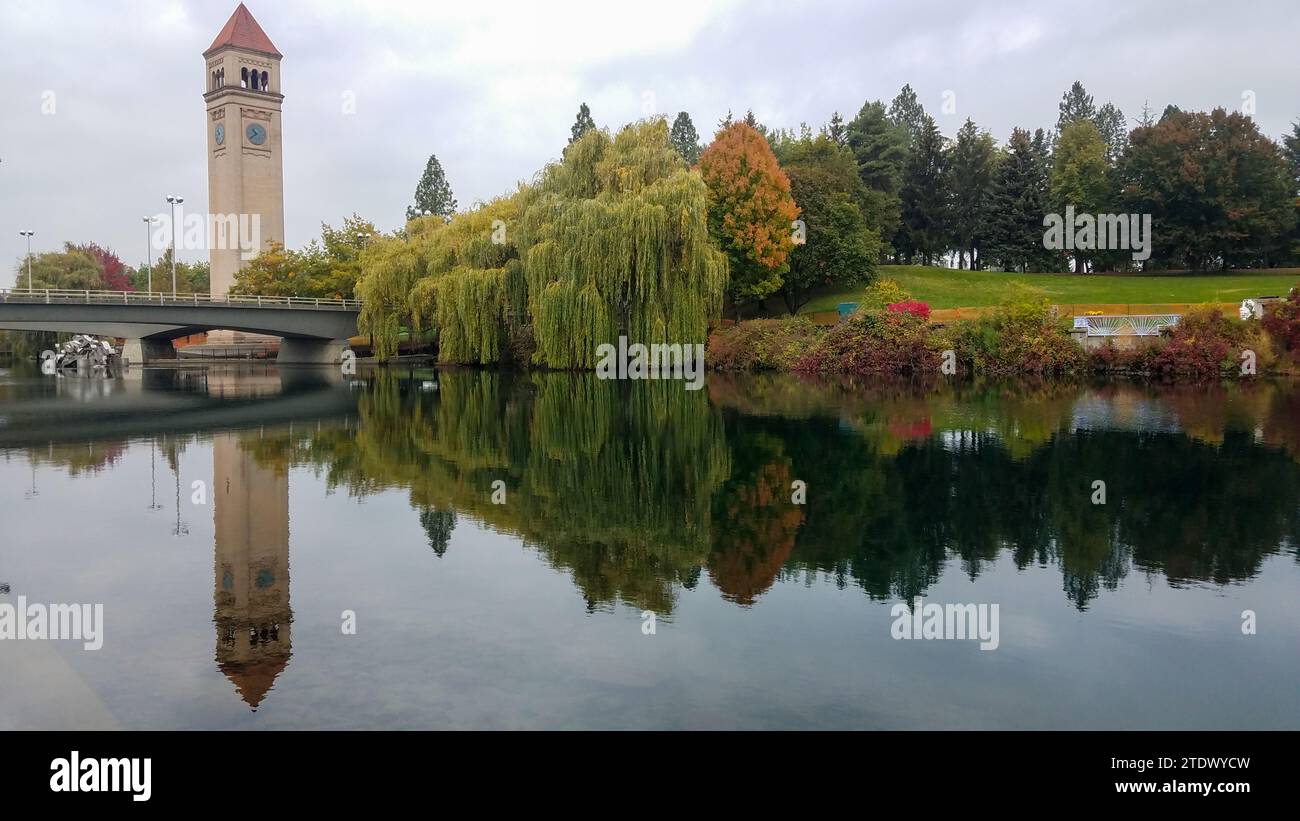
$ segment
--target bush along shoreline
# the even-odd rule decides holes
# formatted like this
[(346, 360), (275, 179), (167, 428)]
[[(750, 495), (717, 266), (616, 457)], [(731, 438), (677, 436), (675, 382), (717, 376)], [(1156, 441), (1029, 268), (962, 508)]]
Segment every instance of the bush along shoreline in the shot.
[(1118, 346), (1111, 340), (1087, 351), (1071, 333), (1069, 321), (1058, 317), (1046, 297), (1029, 287), (1020, 288), (999, 307), (975, 319), (940, 325), (929, 322), (929, 306), (910, 298), (896, 283), (884, 279), (870, 286), (858, 311), (830, 328), (818, 327), (804, 317), (752, 320), (716, 330), (708, 339), (707, 360), (711, 369), (727, 371), (787, 371), (810, 375), (899, 376), (1060, 377), (1113, 374), (1153, 380), (1196, 380), (1276, 374), (1300, 374), (1300, 291), (1293, 289), (1285, 299), (1268, 306), (1262, 320), (1229, 318), (1210, 306), (1187, 311), (1175, 326), (1163, 329), (1160, 336), (1133, 338), (1131, 347)]

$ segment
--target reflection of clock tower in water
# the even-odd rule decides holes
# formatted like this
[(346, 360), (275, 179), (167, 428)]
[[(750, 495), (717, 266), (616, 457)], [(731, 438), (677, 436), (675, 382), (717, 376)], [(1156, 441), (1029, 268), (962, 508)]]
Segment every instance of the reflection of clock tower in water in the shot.
[[(250, 222), (254, 214), (260, 218), (260, 252), (273, 241), (284, 243), (281, 110), (280, 53), (242, 2), (203, 56), (206, 64), (206, 86), (209, 216), (246, 215)], [(214, 242), (210, 254), (212, 296), (225, 296), (243, 262), (238, 240), (226, 243)]]
[(237, 434), (223, 433), (213, 437), (214, 566), (214, 620), (217, 632), (216, 663), (249, 706), (256, 708), (270, 690), (278, 674), (286, 668), (291, 654), (290, 634), (288, 477), (283, 468), (260, 464), (246, 445), (256, 444), (256, 438), (242, 442)]

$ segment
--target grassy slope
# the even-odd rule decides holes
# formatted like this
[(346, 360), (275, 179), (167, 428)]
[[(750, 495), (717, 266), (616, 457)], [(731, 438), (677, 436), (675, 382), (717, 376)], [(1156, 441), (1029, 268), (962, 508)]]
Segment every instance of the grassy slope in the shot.
[[(1012, 282), (1023, 282), (1043, 290), (1053, 303), (1152, 304), (1214, 302), (1238, 302), (1246, 297), (1283, 296), (1300, 280), (1300, 269), (1276, 269), (1266, 272), (1243, 272), (1208, 275), (1197, 274), (1140, 276), (1130, 275), (1018, 274), (995, 272), (975, 272), (920, 266), (879, 266), (880, 276), (893, 278), (915, 298), (926, 302), (936, 309), (997, 305), (1002, 300)], [(857, 301), (862, 288), (819, 293), (803, 308), (801, 312), (834, 311), (838, 303)]]

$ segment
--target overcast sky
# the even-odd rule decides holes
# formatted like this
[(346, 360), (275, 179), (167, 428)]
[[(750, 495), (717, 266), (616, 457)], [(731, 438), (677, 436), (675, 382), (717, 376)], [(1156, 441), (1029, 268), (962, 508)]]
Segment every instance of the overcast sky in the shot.
[[(439, 0), (251, 0), (248, 7), (282, 53), (286, 243), (298, 248), (354, 210), (387, 231), (399, 227), (429, 153), (438, 155), (462, 209), (506, 191), (560, 155), (580, 101), (587, 101), (599, 126), (616, 127), (653, 111), (671, 116), (686, 109), (706, 142), (728, 109), (741, 116), (748, 107), (769, 127), (821, 126), (836, 109), (848, 119), (869, 99), (889, 100), (908, 82), (949, 137), (968, 115), (1003, 143), (1013, 126), (1053, 127), (1059, 98), (1073, 80), (1081, 80), (1098, 104), (1113, 100), (1132, 121), (1147, 100), (1158, 113), (1169, 102), (1186, 109), (1241, 108), (1244, 93), (1253, 92), (1256, 118), (1264, 132), (1277, 139), (1300, 114), (1300, 10), (1294, 0), (1270, 2), (1030, 2), (969, 0), (884, 2), (682, 0), (536, 2)], [(203, 52), (237, 6), (229, 0), (4, 0), (0, 20), (0, 285), (9, 286), (25, 247), (19, 229), (35, 229), (34, 250), (55, 250), (66, 240), (107, 244), (132, 266), (144, 261), (146, 237), (142, 216), (163, 211), (168, 192), (207, 208)], [(941, 112), (947, 91), (954, 93), (955, 114)], [(355, 93), (356, 113), (344, 114), (343, 97)]]

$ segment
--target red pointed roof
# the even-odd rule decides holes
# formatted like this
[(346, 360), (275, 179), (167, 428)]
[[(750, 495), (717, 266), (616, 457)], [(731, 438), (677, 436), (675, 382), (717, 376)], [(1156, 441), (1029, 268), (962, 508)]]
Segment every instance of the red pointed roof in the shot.
[(219, 49), (227, 46), (264, 53), (278, 58), (283, 57), (243, 3), (241, 2), (212, 44), (204, 53), (205, 58)]

